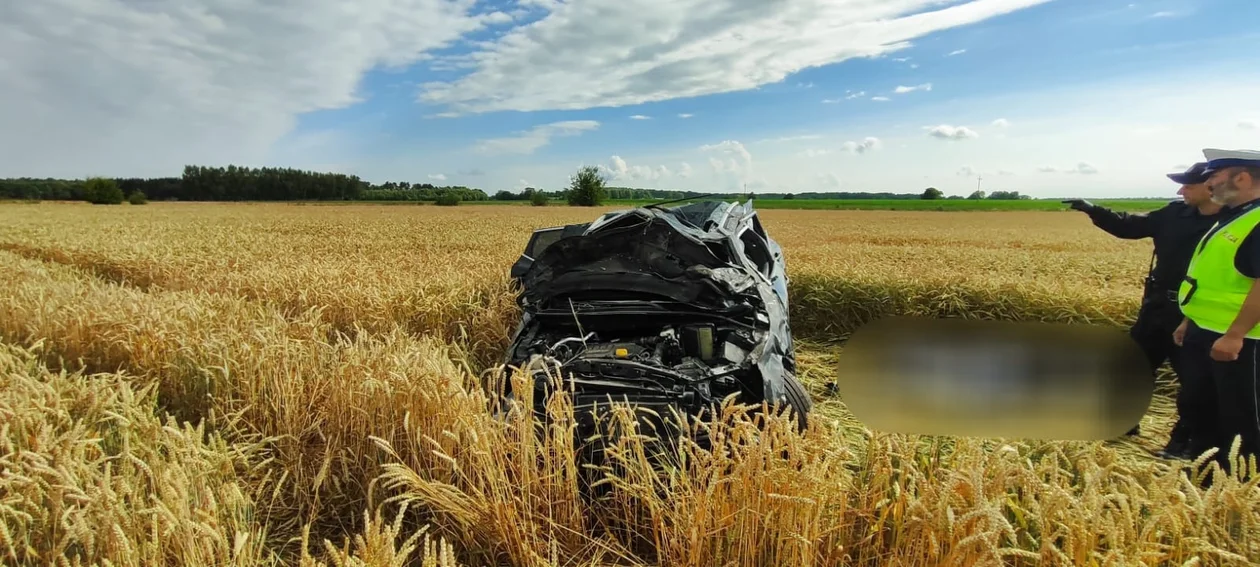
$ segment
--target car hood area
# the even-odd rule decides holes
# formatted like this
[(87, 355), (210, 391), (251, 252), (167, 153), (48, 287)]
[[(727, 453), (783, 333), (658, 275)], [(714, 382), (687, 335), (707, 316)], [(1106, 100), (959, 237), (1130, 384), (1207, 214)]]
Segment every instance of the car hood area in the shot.
[[(770, 285), (769, 254), (764, 269), (748, 259), (745, 244), (735, 233), (740, 226), (748, 226), (746, 217), (752, 208), (724, 202), (703, 202), (675, 208), (645, 207), (609, 213), (593, 222), (537, 231), (512, 273), (521, 284), (523, 305), (544, 310), (587, 300), (625, 300), (674, 302), (704, 309), (727, 310), (750, 299), (766, 300), (757, 289), (759, 284)], [(764, 238), (746, 239), (764, 246)]]

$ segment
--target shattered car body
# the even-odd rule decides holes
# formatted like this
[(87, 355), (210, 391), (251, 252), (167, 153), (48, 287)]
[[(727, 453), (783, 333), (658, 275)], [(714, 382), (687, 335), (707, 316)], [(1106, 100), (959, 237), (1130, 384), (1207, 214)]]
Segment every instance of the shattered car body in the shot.
[[(667, 416), (669, 406), (696, 417), (736, 393), (738, 402), (790, 406), (802, 427), (811, 408), (810, 398), (796, 377), (796, 364), (788, 313), (787, 276), (781, 248), (764, 230), (751, 203), (702, 201), (670, 208), (653, 205), (608, 213), (592, 222), (536, 230), (510, 272), (522, 290), (517, 300), (524, 312), (506, 356), (505, 366), (522, 369), (544, 359), (558, 367), (578, 411), (611, 401), (631, 403)], [(549, 388), (546, 374), (534, 371), (535, 411), (541, 413)]]

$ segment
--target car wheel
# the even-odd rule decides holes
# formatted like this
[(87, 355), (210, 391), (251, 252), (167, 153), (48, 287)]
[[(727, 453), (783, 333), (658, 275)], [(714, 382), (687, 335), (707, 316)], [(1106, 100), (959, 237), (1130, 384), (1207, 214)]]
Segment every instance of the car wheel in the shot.
[(798, 426), (801, 430), (805, 429), (807, 422), (807, 416), (812, 408), (812, 401), (809, 394), (799, 380), (794, 377), (785, 381), (787, 402), (797, 417)]

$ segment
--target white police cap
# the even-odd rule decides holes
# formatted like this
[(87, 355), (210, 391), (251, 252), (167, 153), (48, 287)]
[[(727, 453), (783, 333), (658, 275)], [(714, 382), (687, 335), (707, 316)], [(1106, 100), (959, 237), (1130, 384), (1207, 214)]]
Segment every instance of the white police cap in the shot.
[(1211, 148), (1202, 150), (1207, 163), (1204, 173), (1209, 175), (1218, 170), (1231, 167), (1260, 167), (1260, 151), (1248, 150), (1230, 150)]

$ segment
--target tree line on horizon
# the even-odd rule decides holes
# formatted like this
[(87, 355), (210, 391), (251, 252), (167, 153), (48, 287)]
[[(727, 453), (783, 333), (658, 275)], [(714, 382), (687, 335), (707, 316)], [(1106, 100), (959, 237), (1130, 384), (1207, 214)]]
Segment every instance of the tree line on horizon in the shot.
[[(934, 187), (913, 193), (871, 192), (717, 193), (607, 186), (603, 177), (581, 180), (598, 174), (580, 169), (572, 187), (551, 191), (528, 187), (518, 192), (499, 190), (491, 196), (481, 189), (462, 186), (437, 186), (430, 183), (396, 182), (373, 184), (354, 175), (309, 171), (290, 168), (256, 168), (237, 166), (216, 167), (188, 165), (180, 177), (140, 178), (93, 178), (117, 187), (121, 195), (100, 198), (97, 190), (89, 189), (89, 179), (25, 178), (0, 178), (0, 199), (111, 202), (152, 200), (157, 201), (404, 201), (431, 202), (448, 205), (471, 201), (529, 201), (536, 205), (558, 200), (579, 204), (622, 201), (665, 200), (703, 198), (774, 200), (850, 200), (871, 199), (888, 200), (949, 199), (1022, 200), (1033, 198), (1015, 191), (974, 192), (965, 197), (956, 195), (946, 196)], [(597, 197), (568, 198), (582, 183), (599, 185)]]

